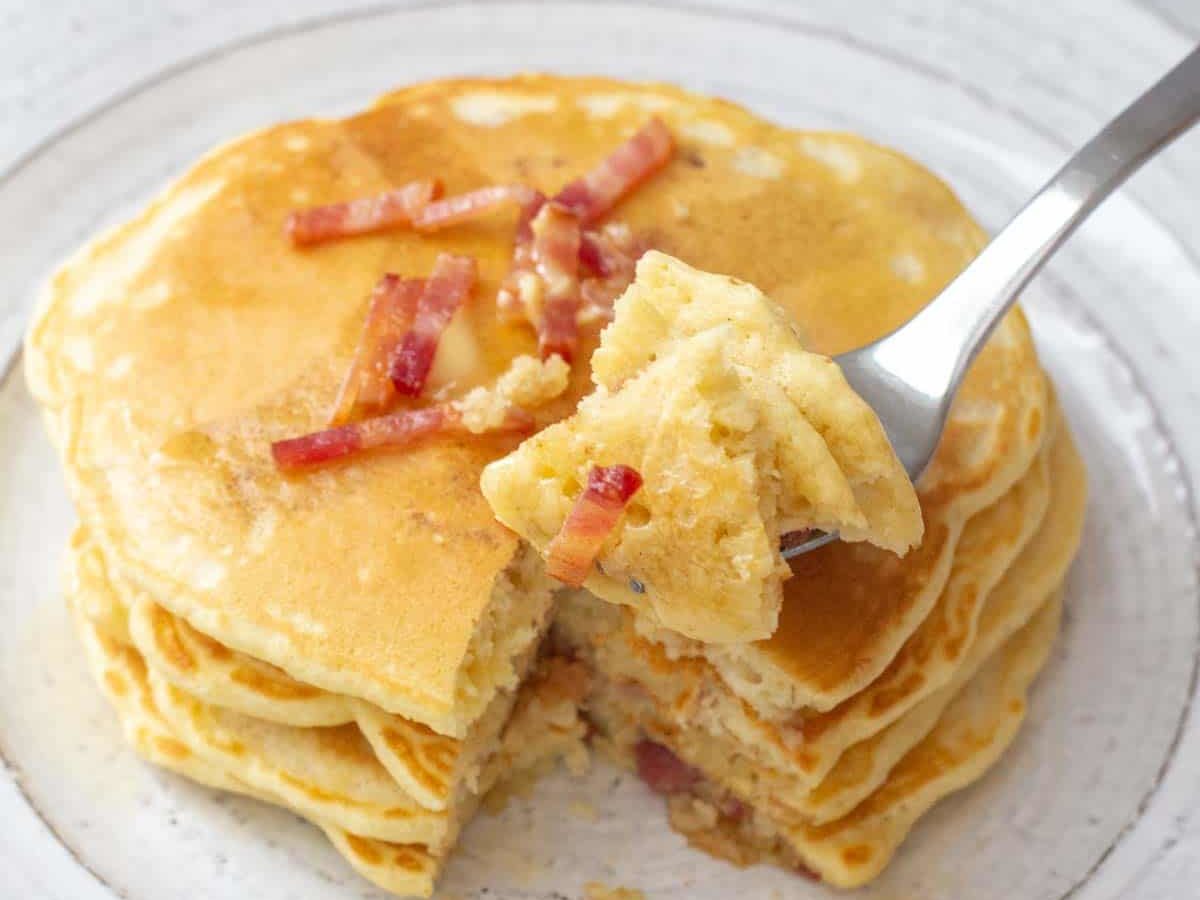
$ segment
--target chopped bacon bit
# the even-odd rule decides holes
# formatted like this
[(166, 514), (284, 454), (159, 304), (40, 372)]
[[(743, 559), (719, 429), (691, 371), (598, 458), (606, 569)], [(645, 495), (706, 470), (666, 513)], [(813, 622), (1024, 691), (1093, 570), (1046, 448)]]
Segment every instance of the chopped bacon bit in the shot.
[(552, 540), (547, 549), (547, 573), (568, 585), (577, 587), (582, 585), (597, 557), (605, 540), (615, 527), (624, 508), (642, 485), (642, 478), (636, 470), (624, 465), (604, 466), (593, 466), (589, 474), (586, 488), (580, 495), (557, 535)]
[(525, 310), (525, 305), (522, 301), (521, 286), (522, 277), (533, 274), (534, 266), (532, 254), (533, 234), (532, 223), (547, 201), (546, 196), (536, 190), (528, 200), (522, 204), (517, 223), (512, 262), (497, 297), (497, 307), (502, 316), (510, 320), (517, 320)]
[(554, 199), (572, 211), (585, 223), (593, 222), (612, 208), (619, 199), (666, 165), (674, 153), (674, 140), (668, 128), (659, 118), (654, 117), (634, 135), (589, 173), (565, 186)]
[[(284, 471), (301, 471), (368, 450), (381, 447), (402, 448), (437, 433), (469, 433), (457, 408), (451, 403), (415, 410), (405, 410), (273, 443), (270, 449), (277, 466)], [(514, 407), (494, 431), (511, 432), (526, 432), (533, 428), (534, 420), (525, 410)]]
[(723, 818), (735, 823), (741, 822), (749, 813), (749, 808), (738, 798), (731, 796), (726, 796), (722, 801), (720, 805), (720, 813)]
[(390, 376), (398, 394), (413, 397), (418, 396), (424, 388), (441, 335), (457, 310), (468, 296), (476, 280), (477, 268), (474, 258), (443, 253), (439, 255), (421, 294), (412, 326), (392, 355), (390, 366)]
[(579, 264), (593, 275), (603, 278), (607, 277), (613, 273), (612, 261), (601, 244), (596, 232), (592, 231), (586, 231), (581, 234), (579, 252)]
[(581, 237), (580, 262), (582, 268), (594, 274), (582, 280), (580, 292), (582, 303), (579, 317), (581, 321), (609, 321), (612, 317), (614, 303), (634, 279), (637, 262), (648, 247), (645, 241), (636, 239), (630, 229), (622, 224), (608, 223), (603, 228), (585, 231)]
[(354, 360), (341, 386), (328, 424), (336, 426), (350, 421), (357, 405), (378, 409), (386, 406), (395, 395), (389, 372), (390, 359), (399, 343), (412, 325), (425, 282), (421, 279), (403, 279), (393, 274), (385, 274), (374, 287), (366, 319)]
[(383, 446), (402, 447), (447, 428), (446, 408), (439, 406), (416, 410), (407, 410), (329, 429), (272, 444), (271, 451), (277, 465), (283, 470), (296, 470), (318, 465), (365, 450)]
[(539, 352), (544, 360), (556, 354), (568, 363), (572, 362), (578, 345), (578, 302), (573, 298), (563, 298), (556, 301), (546, 303), (539, 327)]
[(810, 881), (819, 882), (823, 880), (819, 873), (802, 863), (796, 863), (794, 869), (796, 874)]
[(687, 792), (702, 780), (702, 773), (685, 763), (673, 752), (663, 745), (648, 739), (642, 739), (635, 746), (634, 750), (638, 774), (654, 793), (667, 795)]
[(285, 229), (294, 244), (300, 246), (312, 245), (344, 237), (375, 232), (411, 224), (430, 202), (440, 196), (442, 188), (440, 181), (433, 179), (420, 179), (381, 194), (330, 205), (309, 208), (292, 212), (287, 219)]
[(412, 222), (417, 230), (428, 231), (444, 228), (478, 217), (506, 203), (514, 202), (521, 205), (522, 209), (544, 197), (533, 188), (523, 185), (502, 185), (486, 187), (430, 203)]
[(578, 218), (559, 203), (550, 202), (544, 205), (533, 221), (531, 228), (533, 234), (532, 259), (545, 288), (545, 303), (539, 327), (539, 349), (544, 359), (556, 353), (569, 363), (572, 359), (578, 340), (577, 314), (579, 303), (578, 271), (581, 231)]

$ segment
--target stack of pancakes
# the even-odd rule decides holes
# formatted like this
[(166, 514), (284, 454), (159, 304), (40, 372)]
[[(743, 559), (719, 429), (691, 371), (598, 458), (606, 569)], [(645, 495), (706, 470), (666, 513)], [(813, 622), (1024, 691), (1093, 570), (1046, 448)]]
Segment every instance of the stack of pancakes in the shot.
[[(917, 816), (939, 797), (978, 776), (1009, 742), (1058, 623), (1057, 587), (1078, 541), (1084, 494), (1082, 471), (1019, 312), (1006, 319), (972, 370), (934, 464), (919, 488), (926, 535), (903, 559), (871, 545), (835, 545), (796, 562), (773, 637), (753, 643), (697, 643), (580, 592), (556, 600), (536, 555), (494, 519), (478, 488), (481, 469), (515, 447), (512, 437), (447, 436), (291, 478), (274, 469), (269, 443), (322, 427), (357, 340), (371, 284), (385, 271), (421, 277), (443, 250), (477, 257), (481, 284), (441, 341), (430, 384), (438, 400), (487, 384), (536, 342), (528, 329), (499, 318), (493, 301), (512, 252), (512, 219), (501, 215), (426, 236), (400, 231), (296, 251), (281, 234), (291, 209), (376, 193), (419, 177), (442, 177), (448, 193), (523, 181), (550, 193), (594, 164), (652, 113), (663, 117), (680, 144), (676, 159), (613, 212), (667, 254), (756, 284), (793, 316), (810, 349), (832, 355), (902, 324), (982, 246), (982, 234), (949, 191), (915, 163), (854, 137), (778, 129), (731, 105), (664, 87), (528, 75), (514, 79), (436, 82), (399, 91), (352, 119), (283, 124), (214, 150), (135, 218), (79, 251), (51, 280), (27, 340), (27, 373), (61, 457), (81, 524), (72, 544), (68, 592), (93, 670), (139, 754), (191, 778), (289, 807), (318, 824), (357, 870), (397, 894), (425, 894), (477, 799), (508, 769), (578, 747), (581, 706), (620, 758), (647, 739), (664, 745), (705, 776), (671, 798), (672, 821), (704, 847), (744, 861), (761, 855), (807, 865), (835, 884), (858, 884), (877, 873)], [(567, 395), (536, 412), (542, 425), (569, 414), (589, 384), (586, 362), (576, 365)], [(553, 649), (575, 655), (535, 657), (551, 618), (557, 623)]]

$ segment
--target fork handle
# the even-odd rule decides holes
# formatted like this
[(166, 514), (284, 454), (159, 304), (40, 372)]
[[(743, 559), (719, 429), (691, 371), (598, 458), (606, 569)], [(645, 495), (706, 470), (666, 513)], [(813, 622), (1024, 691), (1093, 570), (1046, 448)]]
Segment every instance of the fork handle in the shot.
[(1022, 289), (1055, 250), (1101, 201), (1161, 148), (1200, 119), (1200, 47), (1196, 48), (1080, 149), (1016, 215), (937, 298), (897, 332), (879, 342), (904, 344), (887, 348), (899, 358), (921, 359), (921, 390), (931, 397), (952, 397), (969, 366), (992, 331)]

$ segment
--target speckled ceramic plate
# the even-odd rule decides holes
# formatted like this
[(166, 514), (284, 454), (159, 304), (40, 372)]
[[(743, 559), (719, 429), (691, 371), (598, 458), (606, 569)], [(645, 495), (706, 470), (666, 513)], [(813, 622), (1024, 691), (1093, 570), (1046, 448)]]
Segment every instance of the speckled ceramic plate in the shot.
[[(436, 75), (542, 69), (670, 80), (735, 99), (788, 124), (849, 128), (897, 146), (943, 173), (988, 224), (997, 226), (1080, 139), (1187, 49), (1170, 26), (1118, 3), (1055, 34), (1056, 22), (978, 2), (957, 4), (944, 22), (890, 3), (865, 22), (842, 4), (786, 12), (740, 3), (737, 9), (604, 2), (552, 5), (497, 2), (426, 5), (360, 13), (261, 37), (183, 65), (77, 123), (0, 179), (0, 257), (7, 287), (0, 316), (0, 644), (0, 894), (26, 898), (162, 900), (169, 897), (374, 897), (378, 894), (349, 872), (315, 830), (277, 810), (204, 790), (141, 765), (122, 745), (114, 717), (89, 681), (59, 596), (56, 573), (72, 517), (55, 463), (12, 352), (37, 284), (57, 259), (98, 228), (121, 217), (207, 147), (259, 125), (298, 115), (350, 111), (390, 86)], [(1065, 633), (1035, 691), (1029, 721), (1011, 752), (981, 783), (936, 808), (865, 898), (925, 898), (1195, 897), (1200, 879), (1200, 732), (1193, 711), (1198, 636), (1197, 545), (1190, 483), (1200, 467), (1200, 271), (1194, 185), (1200, 182), (1200, 133), (1171, 151), (1103, 209), (1027, 293), (1037, 337), (1089, 464), (1094, 494), (1082, 552), (1070, 578)], [(819, 897), (826, 889), (771, 869), (738, 871), (690, 851), (666, 828), (661, 805), (635, 782), (601, 766), (586, 781), (552, 778), (498, 816), (483, 815), (469, 830), (443, 884), (448, 897), (577, 898), (587, 880), (641, 888), (651, 898)]]

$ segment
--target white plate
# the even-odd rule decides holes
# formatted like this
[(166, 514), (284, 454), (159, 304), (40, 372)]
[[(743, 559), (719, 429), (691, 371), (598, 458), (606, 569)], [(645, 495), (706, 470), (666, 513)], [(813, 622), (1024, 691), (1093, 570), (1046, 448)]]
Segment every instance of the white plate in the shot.
[[(348, 112), (395, 84), (439, 75), (541, 69), (663, 79), (729, 96), (789, 124), (852, 128), (905, 150), (945, 175), (989, 225), (999, 225), (1070, 146), (1187, 48), (1166, 26), (1121, 6), (1097, 24), (1033, 46), (1059, 48), (1040, 62), (1025, 58), (1029, 18), (998, 18), (985, 2), (966, 4), (976, 15), (935, 25), (902, 11), (874, 11), (869, 26), (848, 31), (839, 9), (805, 13), (590, 3), (549, 6), (498, 1), (357, 12), (240, 44), (176, 69), (77, 124), (0, 180), (0, 255), (11, 301), (0, 305), (0, 354), (17, 338), (36, 285), (57, 259), (99, 227), (120, 219), (206, 148), (256, 126), (299, 115)], [(1093, 496), (1082, 554), (1070, 578), (1066, 631), (1035, 691), (1029, 722), (1003, 764), (973, 788), (941, 805), (918, 829), (884, 877), (861, 896), (887, 898), (1193, 897), (1200, 863), (1200, 733), (1193, 713), (1198, 645), (1197, 537), (1190, 485), (1200, 461), (1200, 320), (1194, 189), (1200, 166), (1194, 138), (1103, 209), (1027, 294), (1037, 336), (1090, 467)], [(5, 896), (72, 899), (379, 897), (347, 869), (314, 830), (278, 810), (212, 793), (143, 766), (122, 745), (114, 718), (88, 679), (58, 594), (57, 568), (72, 517), (52, 454), (17, 368), (0, 383), (0, 750), (0, 881)], [(691, 851), (665, 827), (661, 804), (632, 780), (600, 766), (585, 783), (554, 777), (498, 817), (483, 815), (469, 830), (443, 884), (450, 896), (501, 898), (576, 897), (589, 879), (642, 888), (650, 897), (825, 896), (825, 889), (771, 869), (736, 870)], [(1124, 51), (1106, 67), (1071, 54), (1107, 40)]]

